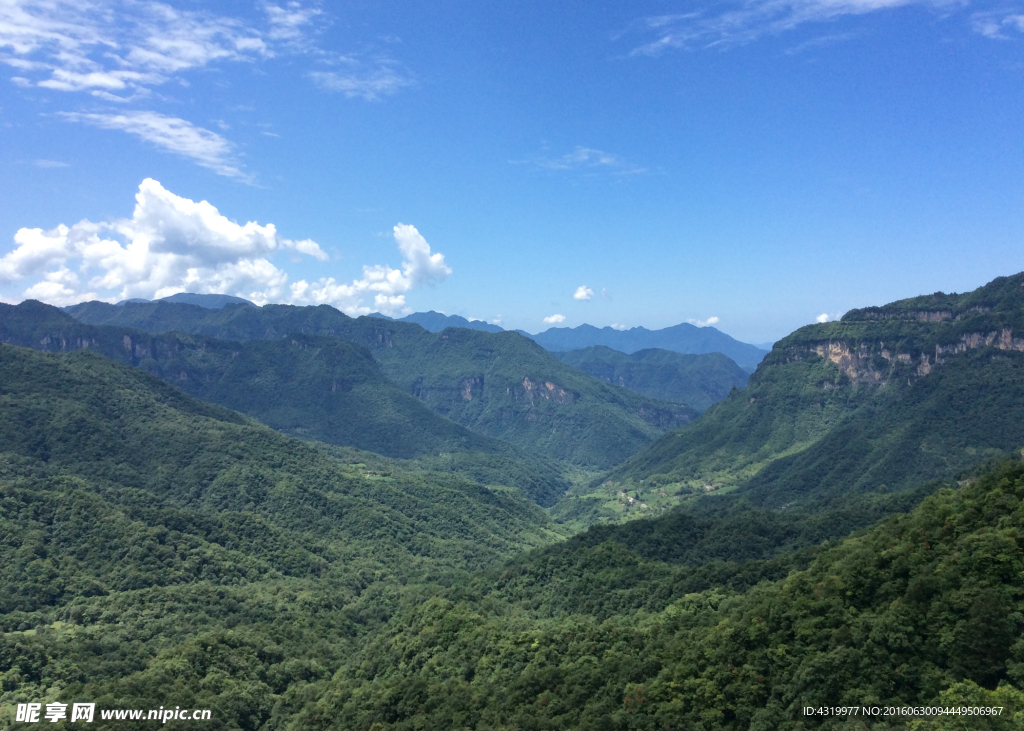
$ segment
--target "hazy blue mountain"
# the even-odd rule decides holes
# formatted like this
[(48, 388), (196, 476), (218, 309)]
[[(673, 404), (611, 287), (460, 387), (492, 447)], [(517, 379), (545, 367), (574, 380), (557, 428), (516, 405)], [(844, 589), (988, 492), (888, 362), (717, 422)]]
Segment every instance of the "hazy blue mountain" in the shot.
[(450, 316), (434, 311), (414, 313), (400, 318), (394, 318), (378, 312), (370, 313), (366, 316), (385, 320), (415, 323), (432, 333), (436, 333), (450, 327), (456, 327), (495, 333), (504, 331), (502, 327), (478, 320), (470, 320), (456, 315)]
[(210, 309), (220, 309), (229, 304), (244, 304), (255, 307), (254, 303), (239, 297), (221, 294), (178, 293), (158, 300), (148, 300), (141, 298), (133, 298), (116, 303), (120, 306), (129, 303), (147, 303), (155, 301), (162, 302), (176, 302), (190, 304)]
[(682, 353), (723, 353), (742, 367), (752, 372), (769, 351), (738, 341), (713, 327), (699, 327), (686, 323), (658, 330), (649, 330), (643, 327), (637, 327), (626, 330), (617, 330), (610, 327), (598, 328), (586, 324), (573, 328), (551, 328), (535, 335), (523, 333), (549, 351), (564, 352), (600, 345), (628, 354), (641, 350), (656, 348)]
[(436, 333), (450, 327), (458, 327), (495, 333), (504, 331), (502, 327), (478, 320), (470, 320), (456, 315), (450, 316), (434, 311), (414, 313), (398, 319), (404, 322), (412, 322), (420, 325), (432, 333)]
[(733, 361), (721, 353), (685, 354), (659, 349), (649, 349), (627, 354), (602, 346), (594, 346), (590, 348), (554, 354), (563, 361), (603, 381), (616, 384), (661, 400), (686, 403), (701, 411), (726, 397), (733, 388), (744, 388), (750, 375)]
[(455, 327), (431, 334), (418, 324), (371, 317), (352, 318), (329, 306), (309, 307), (270, 305), (258, 308), (235, 304), (213, 311), (184, 303), (130, 304), (120, 307), (92, 301), (66, 310), (82, 322), (135, 327), (153, 332), (175, 331), (231, 340), (277, 339), (294, 333), (338, 337), (368, 348), (387, 377), (426, 403), (431, 409), (477, 432), (504, 439), (535, 456), (549, 457), (604, 469), (621, 462), (667, 430), (691, 421), (699, 413), (688, 405), (664, 402), (600, 381), (564, 363), (536, 343), (513, 332), (492, 333)]

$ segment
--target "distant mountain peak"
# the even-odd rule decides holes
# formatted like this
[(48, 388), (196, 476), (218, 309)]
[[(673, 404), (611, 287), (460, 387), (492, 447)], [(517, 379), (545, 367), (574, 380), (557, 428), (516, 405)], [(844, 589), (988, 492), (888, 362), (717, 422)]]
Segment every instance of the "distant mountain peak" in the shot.
[(736, 340), (712, 326), (701, 327), (690, 323), (681, 323), (658, 330), (651, 330), (641, 326), (621, 330), (608, 326), (601, 328), (586, 324), (575, 327), (555, 327), (534, 335), (521, 331), (520, 333), (532, 339), (546, 349), (553, 352), (564, 352), (602, 345), (627, 354), (653, 348), (688, 354), (699, 354), (717, 352), (724, 354), (751, 373), (769, 351), (762, 348)]
[(402, 321), (415, 323), (427, 330), (435, 333), (450, 327), (456, 327), (495, 333), (505, 331), (501, 327), (479, 320), (470, 320), (457, 315), (448, 315), (433, 310), (426, 312), (414, 313), (399, 319)]
[(167, 297), (151, 300), (140, 298), (132, 298), (120, 301), (116, 305), (121, 306), (131, 303), (147, 304), (153, 302), (169, 302), (191, 304), (210, 309), (221, 309), (230, 304), (243, 304), (256, 307), (254, 303), (243, 298), (224, 294), (178, 293)]

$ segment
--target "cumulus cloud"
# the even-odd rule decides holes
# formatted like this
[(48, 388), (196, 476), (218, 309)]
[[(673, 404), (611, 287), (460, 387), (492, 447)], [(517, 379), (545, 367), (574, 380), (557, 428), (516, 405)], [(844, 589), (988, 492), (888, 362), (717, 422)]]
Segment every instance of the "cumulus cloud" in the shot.
[(583, 301), (592, 299), (594, 295), (594, 290), (583, 285), (580, 285), (573, 295), (573, 299)]
[(120, 130), (136, 136), (163, 150), (189, 159), (221, 175), (238, 179), (244, 182), (252, 182), (251, 176), (243, 172), (235, 158), (233, 145), (224, 138), (209, 130), (193, 125), (185, 120), (149, 111), (135, 111), (119, 114), (77, 113), (58, 112), (58, 116), (68, 121), (88, 124), (99, 128)]
[(285, 252), (327, 262), (328, 255), (313, 241), (283, 238), (273, 224), (234, 223), (206, 201), (197, 202), (173, 194), (155, 180), (147, 179), (140, 184), (132, 217), (97, 223), (84, 220), (71, 226), (60, 225), (53, 229), (21, 228), (14, 236), (15, 247), (0, 259), (0, 283), (29, 284), (21, 295), (60, 306), (93, 299), (159, 298), (183, 291), (237, 295), (259, 303), (331, 304), (351, 314), (368, 314), (367, 300), (372, 297), (375, 309), (388, 314), (406, 311), (404, 295), (414, 287), (441, 282), (451, 272), (442, 254), (431, 252), (430, 246), (413, 226), (400, 224), (393, 229), (403, 260), (400, 270), (383, 265), (364, 267), (362, 278), (341, 285), (332, 278), (289, 283), (288, 274), (270, 261), (274, 255)]
[[(414, 226), (400, 223), (394, 226), (393, 234), (403, 256), (402, 269), (394, 269), (386, 265), (364, 266), (362, 277), (347, 284), (338, 282), (333, 278), (322, 278), (315, 282), (297, 281), (290, 286), (290, 302), (310, 304), (331, 304), (351, 315), (368, 314), (375, 311), (391, 315), (410, 311), (406, 304), (405, 294), (416, 286), (438, 284), (453, 272), (446, 264), (442, 253), (432, 253), (430, 246)], [(372, 296), (373, 306), (368, 306), (364, 303)]]
[(557, 324), (561, 323), (565, 321), (565, 316), (561, 314), (555, 314), (543, 318), (543, 323), (548, 324)]
[(623, 331), (628, 329), (628, 326), (626, 325), (615, 323), (613, 323), (609, 326), (613, 329)]
[(687, 322), (694, 325), (698, 327), (704, 327), (716, 325), (721, 319), (715, 315), (704, 320), (694, 319), (693, 318), (687, 319)]

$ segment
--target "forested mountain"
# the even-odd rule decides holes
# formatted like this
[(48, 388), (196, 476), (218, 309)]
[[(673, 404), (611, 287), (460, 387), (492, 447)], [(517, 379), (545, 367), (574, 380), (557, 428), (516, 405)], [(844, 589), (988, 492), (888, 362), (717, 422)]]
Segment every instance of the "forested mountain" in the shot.
[(609, 327), (599, 328), (585, 324), (575, 328), (555, 327), (534, 335), (523, 333), (550, 351), (564, 352), (597, 346), (604, 346), (627, 354), (642, 350), (656, 348), (680, 353), (699, 354), (716, 352), (723, 353), (742, 367), (752, 372), (768, 352), (753, 345), (740, 342), (711, 326), (699, 327), (685, 322), (671, 327), (655, 330), (638, 327), (622, 330)]
[[(276, 694), (293, 685), (331, 676), (361, 634), (385, 619), (402, 584), (430, 585), (487, 565), (515, 550), (560, 539), (545, 513), (514, 491), (488, 488), (451, 474), (402, 470), (372, 454), (347, 451), (342, 461), (313, 446), (281, 435), (240, 414), (193, 399), (159, 379), (86, 350), (54, 355), (0, 344), (0, 603), (0, 727), (12, 726), (15, 701), (90, 697), (109, 707), (146, 706), (160, 694), (174, 694), (177, 702), (218, 709), (212, 728), (257, 728), (270, 716)], [(194, 684), (178, 671), (182, 662), (192, 663)]]
[(492, 333), (453, 328), (434, 334), (415, 324), (370, 317), (350, 318), (330, 306), (313, 307), (228, 305), (219, 311), (166, 302), (114, 305), (92, 302), (67, 309), (80, 322), (134, 327), (155, 332), (175, 331), (237, 341), (277, 339), (294, 333), (338, 337), (368, 348), (386, 376), (427, 404), (431, 409), (477, 432), (506, 440), (530, 453), (598, 468), (616, 465), (668, 429), (691, 421), (698, 413), (687, 405), (665, 403), (598, 380), (565, 364), (533, 342), (513, 332)]
[(85, 325), (45, 304), (29, 301), (16, 306), (0, 305), (0, 341), (42, 350), (64, 352), (84, 347), (123, 363), (139, 367), (178, 386), (200, 399), (246, 413), (282, 432), (339, 445), (353, 446), (395, 457), (409, 457), (439, 452), (471, 450), (498, 451), (501, 446), (433, 413), (419, 401), (387, 380), (366, 350), (341, 339), (301, 335), (269, 341), (234, 342), (174, 333), (155, 335), (138, 329)]
[[(411, 372), (463, 368), (473, 355), (499, 375), (555, 360), (516, 334), (450, 329), (433, 335), (407, 323), (348, 319), (321, 308), (200, 308), (162, 303), (116, 307), (152, 324), (169, 318), (250, 335), (240, 342), (81, 324), (35, 302), (3, 309), (3, 334), (57, 349), (56, 338), (95, 338), (86, 349), (51, 354), (0, 344), (0, 726), (27, 700), (93, 700), (106, 708), (195, 707), (216, 709), (211, 728), (260, 731), (453, 729), (654, 731), (664, 729), (1017, 729), (1024, 723), (1024, 419), (1024, 277), (1017, 274), (965, 295), (935, 295), (849, 313), (843, 321), (804, 328), (778, 343), (748, 383), (686, 426), (544, 512), (504, 479), (500, 461), (483, 463), (480, 482), (464, 477), (479, 451), (396, 460), (357, 450), (296, 441), (236, 412), (202, 402), (142, 370), (147, 354), (176, 351), (187, 380), (218, 372), (258, 394), (261, 380), (229, 364), (230, 352), (248, 353), (258, 372), (291, 362), (277, 389), (306, 371), (305, 353), (332, 352), (351, 374), (401, 355)], [(579, 492), (600, 491), (658, 516), (567, 535), (549, 516), (579, 514), (600, 497)], [(856, 717), (805, 715), (805, 707), (1001, 707), (998, 716)], [(625, 391), (602, 384), (592, 397), (616, 398)]]
[[(84, 325), (56, 308), (29, 300), (17, 306), (0, 305), (0, 341), (55, 353), (86, 348), (119, 362), (136, 366), (177, 386), (200, 399), (245, 413), (277, 430), (295, 437), (357, 448), (399, 458), (449, 456), (444, 462), (477, 479), (486, 479), (499, 469), (505, 482), (519, 486), (540, 504), (552, 504), (567, 488), (556, 465), (493, 438), (480, 435), (434, 413), (420, 401), (392, 383), (382, 373), (367, 350), (339, 338), (303, 335), (241, 343), (175, 333), (153, 334), (132, 328)], [(472, 456), (449, 457), (458, 452), (483, 453)]]
[(628, 354), (603, 346), (594, 346), (589, 348), (554, 354), (562, 361), (606, 382), (615, 384), (661, 400), (685, 403), (700, 411), (704, 411), (712, 404), (725, 398), (732, 388), (744, 388), (750, 375), (722, 353), (686, 354), (659, 349), (647, 349)]
[(848, 313), (840, 322), (807, 326), (779, 341), (744, 389), (710, 408), (698, 422), (669, 434), (616, 470), (611, 479), (699, 490), (744, 486), (743, 493), (752, 500), (780, 508), (810, 495), (900, 489), (922, 479), (941, 477), (1024, 444), (1024, 340), (1014, 333), (1024, 333), (1024, 274), (999, 279), (967, 295), (934, 295)]
[(120, 306), (129, 302), (134, 303), (166, 302), (191, 304), (211, 309), (220, 309), (229, 304), (242, 304), (250, 306), (256, 306), (251, 302), (243, 298), (224, 294), (201, 294), (184, 292), (154, 300), (148, 300), (140, 298), (135, 298), (116, 303)]
[[(0, 721), (9, 722), (16, 702), (95, 700), (101, 708), (213, 708), (211, 728), (252, 730), (469, 728), (650, 729), (846, 728), (840, 718), (803, 716), (804, 706), (1000, 706), (1003, 714), (973, 728), (1016, 729), (1024, 719), (1024, 657), (1019, 640), (1024, 597), (1024, 465), (1008, 464), (932, 496), (908, 515), (891, 517), (860, 536), (758, 561), (690, 564), (615, 539), (633, 525), (493, 564), (516, 548), (557, 540), (541, 512), (521, 499), (446, 475), (398, 472), (384, 464), (343, 462), (225, 410), (199, 402), (157, 379), (86, 351), (54, 355), (0, 345), (0, 445), (2, 605)], [(750, 538), (740, 531), (730, 536), (736, 547)], [(873, 725), (898, 729), (900, 717)]]
[(409, 314), (397, 320), (404, 322), (410, 322), (418, 324), (430, 332), (439, 332), (450, 327), (455, 327), (492, 332), (504, 332), (502, 327), (479, 320), (469, 320), (457, 315), (447, 315), (434, 311)]
[[(673, 580), (681, 587), (700, 582), (693, 572), (650, 563), (611, 544), (576, 554), (577, 563), (562, 560), (555, 588), (545, 584), (537, 562), (523, 567), (517, 561), (471, 585), (409, 609), (366, 643), (339, 674), (324, 684), (321, 699), (299, 712), (304, 728), (419, 728), (698, 729), (905, 728), (903, 716), (855, 718), (804, 715), (804, 707), (1000, 706), (1000, 715), (978, 719), (958, 716), (914, 720), (913, 729), (978, 728), (1016, 730), (1024, 721), (1024, 645), (1019, 641), (1024, 603), (1024, 466), (1004, 466), (959, 490), (943, 490), (909, 514), (889, 518), (862, 535), (820, 549), (807, 567), (737, 593), (723, 585), (680, 596), (650, 594)], [(559, 590), (570, 578), (579, 592), (567, 603)], [(660, 579), (635, 592), (637, 575)]]

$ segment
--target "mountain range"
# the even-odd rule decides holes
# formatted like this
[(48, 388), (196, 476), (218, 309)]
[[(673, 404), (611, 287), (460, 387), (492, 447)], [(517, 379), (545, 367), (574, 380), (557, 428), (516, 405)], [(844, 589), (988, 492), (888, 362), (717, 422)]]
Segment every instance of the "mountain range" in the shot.
[(740, 342), (711, 326), (699, 327), (686, 322), (674, 326), (656, 330), (639, 327), (621, 330), (610, 327), (598, 328), (586, 324), (573, 328), (551, 328), (535, 335), (522, 333), (550, 351), (563, 352), (598, 346), (603, 346), (628, 354), (643, 350), (655, 348), (680, 353), (700, 354), (718, 352), (727, 356), (749, 372), (753, 371), (768, 352), (758, 347)]
[[(646, 349), (658, 349), (687, 354), (723, 353), (751, 373), (770, 348), (740, 342), (711, 326), (699, 327), (686, 322), (675, 326), (653, 331), (640, 326), (623, 330), (610, 327), (599, 328), (586, 324), (573, 328), (554, 327), (537, 334), (531, 334), (523, 330), (515, 331), (533, 340), (549, 351), (562, 352), (602, 346), (627, 354)], [(414, 313), (398, 319), (398, 321), (418, 323), (430, 332), (439, 332), (449, 327), (456, 327), (502, 333), (502, 327), (479, 320), (468, 320), (460, 316), (451, 316), (431, 311), (423, 313)], [(369, 315), (385, 319), (394, 319), (378, 313)]]
[(128, 303), (120, 307), (92, 301), (64, 310), (82, 323), (135, 328), (155, 333), (174, 331), (232, 341), (275, 340), (295, 334), (339, 338), (367, 348), (387, 378), (425, 403), (435, 412), (479, 433), (505, 440), (533, 455), (566, 461), (586, 467), (607, 468), (623, 460), (666, 430), (694, 419), (698, 412), (688, 405), (664, 402), (603, 382), (565, 364), (535, 343), (513, 332), (493, 333), (452, 328), (433, 334), (414, 324), (369, 317), (351, 318), (333, 308), (269, 305), (259, 308), (235, 304), (216, 310), (180, 303)]
[(394, 318), (378, 313), (372, 313), (368, 316), (404, 322), (410, 322), (418, 324), (430, 332), (436, 333), (450, 327), (454, 327), (492, 332), (504, 332), (502, 327), (479, 320), (469, 320), (457, 315), (447, 315), (434, 311), (427, 312), (413, 313), (401, 318)]
[[(940, 293), (852, 311), (840, 321), (808, 326), (777, 342), (744, 386), (736, 382), (702, 412), (628, 391), (611, 380), (668, 393), (685, 369), (718, 364), (700, 390), (709, 400), (742, 372), (724, 356), (589, 348), (556, 356), (517, 333), (448, 328), (432, 334), (415, 323), (345, 316), (332, 309), (228, 304), (219, 310), (172, 302), (79, 305), (65, 312), (30, 301), (0, 313), (0, 678), (0, 725), (12, 725), (17, 703), (90, 700), (105, 708), (212, 707), (218, 727), (263, 731), (302, 729), (692, 729), (1019, 728), (1024, 724), (1024, 337), (1024, 273), (957, 295)], [(387, 412), (413, 415), (409, 449), (397, 458), (341, 445), (360, 431), (327, 444), (339, 411), (388, 425)], [(807, 713), (806, 709), (871, 708), (999, 708), (983, 718), (957, 713), (862, 718)], [(539, 469), (559, 459), (565, 495), (536, 490)], [(301, 440), (264, 426), (263, 419), (284, 425)], [(231, 400), (245, 415), (210, 401)]]
[(697, 489), (743, 487), (751, 499), (782, 507), (811, 494), (901, 488), (922, 479), (947, 475), (1024, 444), (1024, 423), (1017, 416), (1024, 407), (1024, 340), (1014, 334), (1024, 332), (1024, 275), (1002, 278), (966, 295), (937, 294), (849, 312), (840, 321), (807, 326), (780, 340), (742, 392), (735, 392), (713, 407), (692, 428), (673, 431), (617, 468), (612, 478)]

